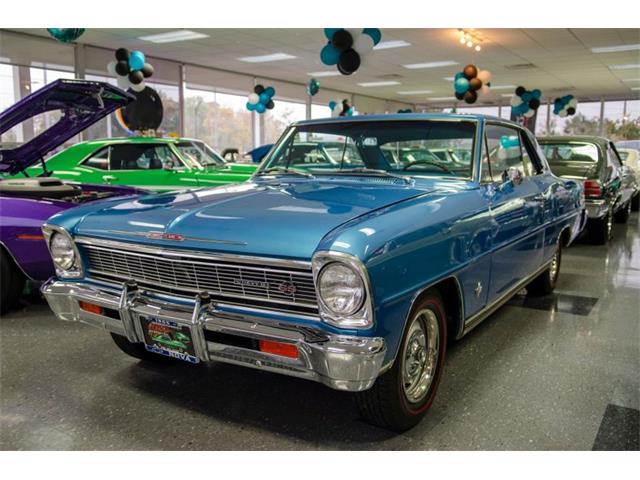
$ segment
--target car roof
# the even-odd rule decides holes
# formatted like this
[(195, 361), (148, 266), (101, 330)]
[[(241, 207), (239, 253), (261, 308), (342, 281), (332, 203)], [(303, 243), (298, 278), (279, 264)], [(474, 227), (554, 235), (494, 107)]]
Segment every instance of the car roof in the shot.
[(110, 138), (93, 139), (81, 143), (87, 145), (95, 144), (101, 146), (112, 143), (158, 143), (167, 144), (176, 143), (184, 141), (189, 141), (202, 142), (201, 140), (182, 137), (114, 137)]
[(538, 143), (548, 143), (575, 142), (580, 142), (591, 143), (606, 147), (610, 142), (607, 138), (598, 136), (580, 135), (573, 135), (571, 136), (547, 136), (537, 137)]
[(293, 123), (292, 126), (297, 126), (357, 122), (366, 121), (370, 122), (383, 121), (400, 121), (439, 120), (480, 121), (488, 120), (509, 123), (520, 128), (518, 124), (509, 120), (489, 115), (464, 113), (460, 114), (455, 113), (404, 113), (402, 114), (387, 114), (365, 115), (360, 115), (344, 117), (333, 117), (309, 120), (303, 120)]

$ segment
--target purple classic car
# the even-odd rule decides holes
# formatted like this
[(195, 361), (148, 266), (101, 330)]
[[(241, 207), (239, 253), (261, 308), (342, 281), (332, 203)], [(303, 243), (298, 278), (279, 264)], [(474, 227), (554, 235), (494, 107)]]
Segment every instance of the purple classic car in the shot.
[(15, 126), (45, 112), (60, 111), (60, 120), (26, 143), (0, 146), (0, 176), (24, 173), (24, 178), (0, 179), (0, 311), (5, 312), (15, 305), (27, 279), (37, 282), (45, 281), (54, 274), (54, 267), (41, 231), (42, 224), (52, 215), (86, 202), (142, 192), (133, 188), (63, 182), (55, 178), (46, 169), (42, 177), (30, 178), (24, 172), (26, 168), (40, 161), (44, 164), (43, 157), (64, 142), (133, 99), (131, 95), (106, 83), (78, 80), (58, 80), (36, 91), (0, 114), (0, 136)]

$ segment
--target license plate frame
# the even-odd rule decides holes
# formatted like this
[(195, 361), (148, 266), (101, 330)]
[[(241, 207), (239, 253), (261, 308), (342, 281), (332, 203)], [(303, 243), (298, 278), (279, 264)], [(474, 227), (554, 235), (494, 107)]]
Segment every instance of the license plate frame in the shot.
[(191, 327), (177, 322), (176, 321), (153, 316), (139, 315), (137, 319), (140, 325), (144, 338), (144, 346), (147, 351), (177, 359), (194, 364), (200, 363), (200, 360), (196, 354), (193, 337), (194, 337)]

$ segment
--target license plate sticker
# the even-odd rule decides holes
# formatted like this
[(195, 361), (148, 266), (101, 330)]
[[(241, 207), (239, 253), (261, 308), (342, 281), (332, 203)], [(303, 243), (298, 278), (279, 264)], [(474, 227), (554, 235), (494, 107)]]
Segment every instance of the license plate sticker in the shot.
[(176, 322), (155, 317), (148, 317), (142, 316), (138, 318), (143, 329), (145, 347), (147, 351), (179, 359), (191, 363), (199, 363), (199, 359), (195, 354), (191, 331), (189, 326), (181, 325)]

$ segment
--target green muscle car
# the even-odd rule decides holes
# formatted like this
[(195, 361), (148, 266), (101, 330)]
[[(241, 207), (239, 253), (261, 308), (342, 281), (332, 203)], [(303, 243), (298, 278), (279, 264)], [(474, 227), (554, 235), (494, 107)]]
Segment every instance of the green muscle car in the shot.
[[(45, 163), (47, 172), (55, 177), (84, 183), (138, 186), (149, 190), (162, 191), (202, 187), (214, 187), (231, 183), (244, 182), (257, 169), (257, 165), (226, 163), (220, 155), (202, 141), (184, 138), (130, 137), (126, 138), (113, 138), (87, 141), (76, 144), (50, 157)], [(35, 166), (25, 170), (29, 176), (38, 176), (43, 174), (43, 166)]]

